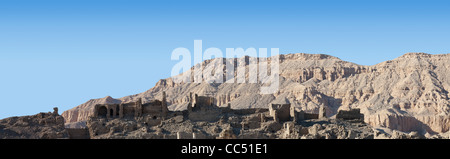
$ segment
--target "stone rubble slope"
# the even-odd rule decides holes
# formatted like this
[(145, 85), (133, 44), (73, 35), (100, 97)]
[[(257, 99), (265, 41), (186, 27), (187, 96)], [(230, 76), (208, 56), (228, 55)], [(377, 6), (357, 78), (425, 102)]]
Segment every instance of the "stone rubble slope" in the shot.
[(0, 139), (61, 139), (68, 138), (68, 134), (64, 126), (64, 118), (58, 114), (57, 109), (52, 114), (51, 112), (45, 113), (41, 113), (34, 115), (17, 117), (13, 117), (7, 118), (0, 120)]

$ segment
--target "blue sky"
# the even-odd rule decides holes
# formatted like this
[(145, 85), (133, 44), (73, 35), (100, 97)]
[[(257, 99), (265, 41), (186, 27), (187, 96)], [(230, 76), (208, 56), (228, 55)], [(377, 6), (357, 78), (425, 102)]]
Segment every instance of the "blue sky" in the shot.
[(182, 1), (102, 0), (3, 0), (0, 3), (0, 118), (32, 114), (49, 111), (57, 105), (60, 109), (60, 113), (93, 98), (101, 98), (109, 95), (116, 98), (139, 93), (149, 89), (160, 79), (169, 77), (173, 65), (179, 61), (170, 61), (172, 50), (178, 47), (193, 49), (193, 40), (203, 40), (203, 48), (216, 47), (224, 50), (228, 47), (280, 48), (280, 53), (320, 53), (332, 55), (358, 64), (371, 65), (400, 56), (408, 52), (425, 52), (435, 54), (450, 53), (450, 1), (378, 0), (354, 1), (311, 0), (305, 1)]

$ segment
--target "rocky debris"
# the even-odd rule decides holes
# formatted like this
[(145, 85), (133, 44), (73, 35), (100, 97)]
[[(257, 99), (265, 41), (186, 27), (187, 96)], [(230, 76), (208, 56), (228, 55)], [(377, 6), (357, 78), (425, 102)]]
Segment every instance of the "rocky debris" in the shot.
[(67, 123), (65, 125), (65, 128), (78, 129), (82, 128), (86, 128), (86, 121), (81, 121), (77, 122)]
[(90, 139), (89, 130), (86, 128), (67, 128), (66, 131), (68, 132), (69, 138), (70, 139)]
[(384, 128), (374, 128), (374, 138), (377, 139), (422, 139), (429, 138), (431, 137), (426, 137), (418, 132), (417, 131), (413, 131), (409, 133), (407, 133), (395, 130), (392, 130)]
[(102, 118), (90, 118), (87, 123), (88, 128), (92, 139), (374, 139), (374, 133), (371, 126), (357, 120), (353, 121), (348, 121), (324, 118), (320, 119), (305, 120), (297, 123), (291, 121), (285, 122), (275, 122), (272, 118), (268, 118), (261, 120), (262, 116), (270, 116), (268, 112), (240, 115), (232, 113), (222, 113), (217, 121), (193, 121), (188, 118), (187, 114), (172, 112), (167, 119), (163, 120), (161, 124), (156, 126), (151, 126), (143, 124), (136, 118), (110, 119)]
[[(320, 119), (308, 120), (300, 124), (308, 129), (308, 134), (301, 136), (301, 139), (374, 139), (372, 127), (368, 125), (363, 122), (357, 120), (352, 122), (340, 120), (332, 119), (323, 120)], [(300, 134), (304, 134), (304, 132), (299, 131)]]
[(64, 118), (58, 114), (57, 108), (55, 108), (53, 113), (51, 112), (45, 113), (41, 113), (34, 115), (29, 116), (13, 117), (7, 118), (0, 121), (0, 139), (57, 139), (68, 138), (68, 134), (64, 126)]
[(230, 127), (228, 128), (223, 130), (219, 135), (220, 136), (216, 138), (218, 139), (235, 139), (237, 138), (233, 131), (234, 130)]
[[(335, 116), (339, 110), (347, 110), (358, 108), (365, 116), (364, 121), (374, 127), (383, 127), (405, 132), (417, 131), (421, 134), (429, 134), (433, 135), (448, 132), (450, 128), (450, 62), (450, 54), (434, 55), (422, 53), (409, 53), (395, 59), (387, 61), (371, 66), (364, 66), (344, 61), (332, 56), (299, 53), (295, 54), (280, 55), (280, 89), (276, 94), (262, 95), (254, 92), (260, 92), (261, 84), (235, 83), (175, 83), (172, 78), (162, 79), (152, 88), (145, 92), (136, 95), (128, 96), (118, 99), (107, 97), (100, 99), (94, 99), (63, 113), (68, 123), (88, 120), (95, 104), (129, 102), (140, 98), (144, 100), (160, 99), (164, 90), (166, 92), (170, 111), (186, 109), (190, 92), (201, 94), (210, 93), (217, 99), (215, 104), (220, 106), (230, 103), (233, 109), (259, 108), (268, 108), (268, 104), (277, 100), (288, 100), (295, 109), (316, 114), (322, 111), (323, 106), (328, 117)], [(214, 70), (218, 59), (213, 59), (204, 62), (202, 66), (207, 70)]]

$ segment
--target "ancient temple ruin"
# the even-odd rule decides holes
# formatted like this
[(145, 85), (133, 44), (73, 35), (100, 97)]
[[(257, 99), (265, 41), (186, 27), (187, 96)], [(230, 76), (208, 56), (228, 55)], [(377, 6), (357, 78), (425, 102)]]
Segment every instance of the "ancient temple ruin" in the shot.
[(294, 120), (290, 118), (294, 117), (291, 114), (292, 109), (291, 108), (291, 104), (271, 104), (269, 108), (269, 113), (274, 119), (274, 121), (287, 121)]
[(291, 107), (291, 104), (273, 104), (269, 105), (269, 115), (272, 116), (274, 121), (281, 122), (292, 121), (297, 122), (305, 120), (316, 119), (320, 119), (327, 118), (325, 109), (322, 105), (319, 109), (319, 114), (309, 113), (307, 113), (302, 110), (299, 111), (295, 110), (295, 107)]
[(104, 118), (108, 119), (121, 118), (148, 117), (154, 121), (148, 123), (154, 123), (150, 125), (156, 125), (162, 120), (166, 118), (169, 112), (167, 105), (166, 98), (166, 94), (167, 93), (163, 92), (163, 100), (153, 100), (147, 103), (143, 103), (141, 98), (134, 102), (115, 104), (99, 104), (95, 105), (94, 112), (92, 117), (97, 118)]
[(364, 121), (364, 115), (360, 113), (360, 109), (351, 109), (349, 110), (341, 110), (337, 113), (336, 117), (337, 119), (346, 120), (357, 120)]
[[(190, 93), (188, 98), (189, 102), (183, 111), (169, 111), (166, 100), (166, 94), (163, 92), (162, 100), (153, 100), (144, 104), (140, 98), (133, 102), (117, 104), (99, 104), (95, 106), (94, 114), (87, 122), (87, 129), (74, 130), (69, 132), (73, 138), (81, 138), (89, 136), (91, 138), (98, 138), (121, 137), (130, 136), (138, 138), (161, 139), (244, 139), (271, 138), (299, 138), (306, 135), (313, 134), (309, 136), (314, 139), (314, 133), (309, 133), (309, 129), (302, 127), (301, 124), (307, 125), (318, 121), (323, 122), (333, 122), (327, 118), (326, 110), (323, 106), (319, 108), (318, 114), (308, 113), (302, 110), (298, 110), (289, 103), (271, 103), (268, 108), (232, 109), (230, 102), (225, 106), (216, 106), (217, 101), (214, 97), (206, 96)], [(353, 111), (349, 113), (342, 111), (337, 117), (346, 120), (351, 118), (360, 117), (359, 112)], [(311, 132), (318, 131), (315, 128), (311, 128)], [(310, 120), (312, 119), (321, 119), (319, 120)], [(331, 138), (334, 136), (327, 136)]]
[(204, 111), (214, 109), (218, 108), (217, 107), (217, 106), (212, 103), (215, 103), (215, 98), (211, 97), (203, 96), (198, 96), (198, 94), (194, 94), (193, 96), (191, 92), (190, 94), (189, 101), (190, 101), (187, 109), (188, 111), (193, 112), (200, 111)]
[(215, 98), (211, 97), (203, 96), (199, 96), (195, 94), (190, 93), (189, 102), (188, 106), (187, 107), (188, 118), (193, 121), (216, 121), (218, 120), (221, 113), (222, 113), (222, 109), (213, 103), (215, 103)]

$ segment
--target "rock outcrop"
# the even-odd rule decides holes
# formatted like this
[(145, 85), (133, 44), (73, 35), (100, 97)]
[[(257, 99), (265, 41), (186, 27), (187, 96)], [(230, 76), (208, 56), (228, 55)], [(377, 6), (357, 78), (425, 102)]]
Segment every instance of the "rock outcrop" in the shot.
[(34, 115), (29, 116), (13, 117), (7, 118), (0, 121), (0, 139), (57, 139), (68, 138), (68, 134), (64, 126), (64, 118), (58, 114), (57, 109), (55, 109), (55, 112), (41, 113)]
[[(335, 116), (339, 110), (347, 110), (358, 108), (365, 116), (364, 121), (373, 127), (383, 127), (408, 132), (414, 131), (423, 134), (435, 134), (448, 132), (450, 123), (450, 101), (449, 97), (450, 83), (450, 54), (434, 55), (422, 53), (409, 53), (397, 58), (371, 66), (365, 66), (343, 61), (333, 56), (318, 54), (298, 54), (280, 55), (280, 87), (278, 93), (266, 95), (258, 94), (262, 84), (236, 83), (176, 83), (170, 78), (161, 80), (152, 88), (145, 92), (117, 99), (110, 98), (94, 99), (63, 113), (67, 123), (86, 121), (91, 113), (95, 104), (115, 103), (135, 101), (139, 98), (143, 98), (143, 102), (161, 98), (163, 90), (167, 93), (167, 99), (170, 110), (182, 110), (186, 108), (190, 91), (201, 95), (208, 94), (216, 98), (215, 104), (221, 106), (230, 103), (233, 109), (256, 108), (267, 108), (272, 101), (279, 100), (288, 100), (295, 109), (304, 111), (308, 113), (319, 113), (319, 108), (323, 106), (328, 117)], [(214, 59), (201, 63), (205, 70), (213, 70), (218, 60)], [(245, 64), (248, 69), (248, 63)]]

